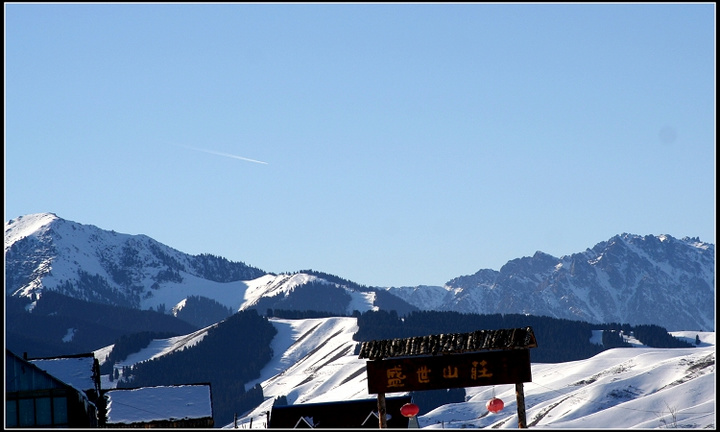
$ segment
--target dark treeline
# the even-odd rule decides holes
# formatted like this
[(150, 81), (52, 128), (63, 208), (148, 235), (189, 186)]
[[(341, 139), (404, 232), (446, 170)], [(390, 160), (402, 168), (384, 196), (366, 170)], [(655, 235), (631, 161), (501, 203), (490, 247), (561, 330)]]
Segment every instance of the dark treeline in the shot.
[(236, 313), (209, 330), (202, 342), (191, 347), (151, 360), (136, 364), (123, 372), (124, 377), (118, 382), (118, 388), (204, 383), (210, 383), (212, 391), (214, 418), (216, 424), (227, 424), (232, 422), (235, 414), (240, 415), (263, 401), (262, 389), (257, 385), (246, 392), (243, 384), (259, 377), (261, 369), (272, 357), (271, 340), (277, 332), (274, 326), (254, 310), (249, 310)]
[(602, 344), (604, 348), (630, 347), (631, 345), (627, 342), (625, 340), (621, 331), (617, 330), (605, 330), (602, 334)]
[(241, 280), (251, 280), (262, 276), (268, 273), (257, 268), (246, 264), (242, 262), (232, 262), (222, 257), (211, 254), (201, 254), (193, 257), (190, 261), (193, 268), (197, 275), (203, 278), (217, 282), (229, 282)]
[(655, 325), (638, 325), (634, 327), (634, 336), (645, 344), (651, 347), (674, 348), (683, 348), (692, 347), (695, 345), (679, 340), (671, 335), (662, 327)]
[[(151, 330), (176, 336), (191, 333), (196, 327), (180, 319), (154, 311), (134, 309), (90, 302), (69, 297), (51, 290), (45, 290), (31, 313), (27, 308), (30, 298), (6, 297), (6, 347), (15, 353), (27, 352), (30, 357), (47, 357), (89, 352), (111, 344), (123, 335)], [(70, 328), (76, 329), (72, 340), (66, 342), (62, 339)]]
[(113, 365), (117, 362), (125, 360), (129, 355), (140, 351), (148, 346), (153, 339), (164, 339), (176, 336), (174, 333), (165, 333), (144, 331), (144, 332), (134, 333), (122, 336), (115, 341), (111, 351), (100, 368), (101, 374), (110, 374), (111, 381), (114, 376), (112, 375), (113, 369)]
[(343, 285), (349, 288), (360, 291), (368, 291), (371, 289), (369, 287), (362, 285), (356, 283), (338, 276), (310, 269), (295, 272), (292, 274), (308, 274), (316, 276), (325, 280), (332, 283), (339, 285)]
[(271, 297), (263, 297), (252, 307), (259, 311), (264, 312), (269, 309), (296, 310), (315, 310), (325, 312), (329, 314), (328, 316), (343, 316), (346, 312), (347, 307), (352, 298), (345, 290), (339, 289), (333, 285), (318, 281), (313, 281), (294, 287), (287, 296), (278, 295)]
[(187, 297), (183, 307), (176, 311), (176, 317), (194, 325), (200, 328), (216, 323), (232, 315), (234, 311), (230, 308), (223, 305), (216, 300), (201, 296), (196, 296), (192, 295)]
[[(621, 330), (628, 335), (636, 328), (626, 324), (591, 324), (586, 322), (540, 316), (532, 316), (520, 314), (494, 314), (486, 315), (461, 313), (457, 312), (417, 311), (401, 317), (394, 311), (369, 311), (358, 315), (358, 330), (353, 339), (359, 341), (412, 337), (448, 333), (464, 333), (479, 330), (491, 330), (532, 327), (539, 347), (530, 349), (531, 361), (541, 363), (558, 363), (589, 358), (606, 349), (627, 345), (619, 333), (605, 332), (602, 346), (591, 342), (592, 330)], [(669, 335), (664, 328), (656, 326), (639, 326), (642, 331), (634, 336), (648, 346), (663, 348), (679, 347), (681, 342)]]
[(528, 316), (520, 314), (510, 315), (494, 314), (490, 315), (470, 314), (455, 312), (419, 311), (410, 313), (401, 319), (395, 312), (369, 311), (358, 316), (358, 331), (355, 335), (355, 340), (362, 341), (377, 339), (390, 339), (448, 333), (464, 333), (479, 330), (493, 330), (531, 326), (538, 342), (538, 347), (530, 350), (531, 361), (552, 363), (578, 360), (588, 358), (602, 351), (603, 347), (590, 342), (593, 327), (588, 323), (545, 317)]

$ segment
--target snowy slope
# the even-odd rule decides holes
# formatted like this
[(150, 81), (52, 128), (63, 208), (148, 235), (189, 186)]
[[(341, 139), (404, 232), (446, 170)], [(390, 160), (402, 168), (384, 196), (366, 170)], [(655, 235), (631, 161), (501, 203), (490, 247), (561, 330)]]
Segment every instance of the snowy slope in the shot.
[[(657, 428), (677, 426), (692, 428), (715, 428), (715, 332), (672, 332), (675, 337), (694, 343), (697, 334), (702, 342), (696, 348), (668, 349), (648, 348), (631, 339), (633, 347), (607, 350), (589, 359), (557, 364), (532, 363), (532, 381), (524, 384), (527, 423), (533, 428)], [(376, 397), (367, 392), (365, 364), (354, 352), (357, 342), (351, 339), (357, 328), (356, 319), (349, 317), (294, 320), (270, 319), (278, 332), (272, 342), (274, 357), (262, 371), (260, 379), (245, 384), (247, 389), (260, 382), (266, 401), (238, 419), (238, 428), (249, 428), (263, 428), (275, 398), (285, 395), (289, 404), (296, 404), (367, 399)], [(421, 410), (418, 418), (421, 428), (466, 428), (470, 427), (517, 428), (515, 393), (514, 385), (500, 385), (493, 387), (472, 387), (466, 389), (466, 402), (445, 405), (428, 412)], [(123, 366), (164, 354), (201, 340), (205, 329), (184, 337), (156, 340), (145, 349), (127, 359)], [(505, 407), (499, 414), (490, 414), (484, 405), (494, 395), (505, 401)], [(111, 346), (96, 351), (97, 358), (104, 359)], [(103, 388), (110, 388), (107, 376), (103, 376)], [(398, 396), (404, 393), (390, 393), (386, 396)], [(591, 338), (599, 339), (600, 335), (596, 333)], [(233, 423), (223, 427), (232, 428)]]
[[(688, 349), (629, 348), (608, 350), (590, 359), (568, 363), (532, 365), (533, 382), (524, 384), (528, 424), (539, 428), (654, 428), (673, 423), (672, 413), (676, 415), (677, 424), (687, 427), (703, 428), (715, 425), (715, 333), (699, 333), (702, 342), (700, 347)], [(279, 351), (272, 366), (266, 368), (261, 384), (268, 400), (238, 422), (246, 428), (254, 418), (253, 427), (261, 427), (265, 412), (270, 410), (275, 397), (286, 395), (289, 403), (310, 403), (374, 398), (368, 393), (363, 360), (358, 359), (349, 349), (354, 346), (348, 326), (352, 326), (351, 317), (325, 320), (273, 321), (280, 331), (277, 337), (276, 348), (289, 347), (284, 351)], [(484, 427), (517, 428), (517, 421), (514, 385), (490, 387), (467, 388), (467, 402), (442, 406), (428, 413), (421, 410), (418, 423), (424, 428), (451, 428)], [(489, 414), (484, 405), (494, 393), (505, 401), (507, 407), (498, 414)], [(694, 342), (695, 332), (673, 333)], [(328, 354), (320, 358), (320, 352)]]
[[(189, 348), (200, 342), (207, 334), (209, 329), (216, 326), (217, 323), (189, 334), (163, 339), (155, 339), (144, 349), (128, 356), (125, 360), (117, 362), (113, 365), (113, 370), (118, 370), (119, 376), (122, 376), (122, 371), (123, 367), (133, 365), (148, 360), (154, 359), (173, 352)], [(107, 357), (113, 349), (114, 345), (110, 345), (94, 351), (93, 353), (98, 360), (99, 365), (103, 365)], [(116, 388), (117, 381), (110, 381), (108, 374), (101, 376), (101, 388), (105, 389)]]
[[(686, 349), (657, 349), (640, 346), (608, 350), (590, 359), (561, 364), (535, 364), (531, 365), (533, 381), (524, 384), (528, 425), (538, 428), (654, 428), (675, 422), (685, 427), (698, 428), (713, 427), (715, 423), (715, 333), (676, 332), (672, 334), (694, 343), (695, 335), (699, 334), (702, 342), (699, 347)], [(325, 402), (374, 398), (368, 391), (364, 363), (351, 351), (356, 343), (352, 338), (353, 318), (330, 318), (310, 320), (273, 320), (279, 331), (273, 344), (276, 356), (259, 381), (267, 401), (239, 420), (239, 427), (248, 427), (252, 418), (253, 428), (262, 426), (275, 398), (284, 394), (290, 404)], [(422, 428), (460, 428), (473, 427), (518, 428), (514, 385), (466, 388), (467, 402), (445, 405), (430, 412), (420, 412), (419, 423)], [(506, 408), (498, 414), (490, 414), (484, 406), (494, 393), (506, 402)], [(403, 393), (387, 394), (394, 397)]]
[[(605, 351), (590, 359), (558, 364), (532, 364), (533, 381), (524, 385), (528, 427), (581, 429), (590, 428), (655, 428), (663, 426), (662, 420), (671, 422), (672, 413), (677, 414), (677, 424), (684, 427), (703, 428), (715, 424), (715, 360), (714, 333), (705, 333), (700, 336), (713, 343), (699, 348), (682, 349), (622, 348)], [(428, 427), (470, 427), (517, 428), (517, 417), (514, 385), (491, 388), (480, 387), (467, 389), (468, 402), (438, 408), (422, 416), (421, 425)], [(493, 392), (506, 402), (505, 409), (496, 415), (489, 414), (484, 405), (492, 396)], [(457, 412), (458, 405), (462, 405), (461, 413)]]
[[(362, 398), (366, 396), (361, 385), (365, 378), (363, 362), (356, 361), (357, 357), (354, 353), (356, 342), (352, 340), (352, 336), (357, 330), (356, 318), (333, 317), (329, 318), (295, 320), (275, 319), (271, 320), (278, 332), (272, 343), (273, 352), (280, 353), (261, 372), (261, 378), (245, 386), (249, 388), (255, 384), (260, 382), (266, 397), (286, 396), (289, 404), (316, 402)], [(353, 388), (352, 395), (347, 394), (348, 384)]]

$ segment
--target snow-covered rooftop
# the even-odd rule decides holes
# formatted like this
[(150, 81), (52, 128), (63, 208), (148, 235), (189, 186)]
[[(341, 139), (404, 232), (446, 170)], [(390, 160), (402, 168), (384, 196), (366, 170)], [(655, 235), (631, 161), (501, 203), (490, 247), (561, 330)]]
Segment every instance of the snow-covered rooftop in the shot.
[(133, 389), (125, 389), (111, 390), (106, 393), (107, 403), (107, 424), (126, 424), (164, 420), (196, 419), (212, 417), (211, 392), (210, 385), (191, 385), (148, 387)]
[(95, 356), (79, 356), (77, 357), (61, 357), (49, 359), (32, 359), (28, 361), (53, 376), (79, 390), (91, 390), (95, 389), (95, 384), (93, 380), (93, 367)]

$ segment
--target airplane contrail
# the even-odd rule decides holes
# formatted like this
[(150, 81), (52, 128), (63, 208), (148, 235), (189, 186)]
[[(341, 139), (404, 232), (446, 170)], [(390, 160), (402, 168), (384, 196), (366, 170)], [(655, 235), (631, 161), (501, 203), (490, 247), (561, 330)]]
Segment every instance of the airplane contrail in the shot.
[(215, 151), (211, 150), (198, 148), (188, 146), (180, 145), (183, 147), (193, 150), (207, 153), (222, 156), (241, 160), (261, 164), (269, 164), (266, 162), (262, 161), (248, 158), (236, 155), (225, 153)]

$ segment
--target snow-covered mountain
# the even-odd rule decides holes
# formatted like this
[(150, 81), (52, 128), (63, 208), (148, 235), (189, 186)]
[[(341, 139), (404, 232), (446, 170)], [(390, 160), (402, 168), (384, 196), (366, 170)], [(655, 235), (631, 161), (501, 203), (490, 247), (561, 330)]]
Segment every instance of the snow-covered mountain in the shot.
[(160, 310), (178, 315), (192, 295), (210, 299), (231, 310), (256, 309), (318, 310), (339, 315), (378, 309), (394, 309), (401, 313), (415, 309), (491, 314), (532, 314), (598, 323), (656, 324), (671, 330), (714, 330), (715, 296), (715, 247), (696, 238), (676, 239), (669, 235), (618, 235), (583, 252), (557, 258), (538, 251), (534, 256), (511, 260), (499, 270), (483, 269), (472, 275), (454, 278), (442, 286), (367, 288), (334, 276), (311, 271), (278, 275), (212, 255), (190, 256), (142, 235), (123, 234), (65, 220), (50, 212), (23, 216), (5, 223), (6, 295), (38, 300), (45, 290), (52, 290), (74, 298), (140, 309)]
[[(695, 343), (696, 335), (702, 343), (693, 348), (661, 349), (645, 347), (630, 338), (633, 347), (607, 350), (589, 359), (565, 363), (531, 365), (532, 381), (524, 384), (527, 425), (536, 428), (568, 428), (572, 429), (613, 428), (662, 428), (666, 427), (715, 428), (715, 332), (674, 332), (673, 336)], [(312, 319), (270, 319), (278, 332), (271, 343), (275, 357), (263, 368), (260, 379), (244, 384), (248, 389), (260, 383), (266, 401), (238, 418), (237, 428), (265, 428), (268, 412), (277, 398), (284, 396), (290, 405), (376, 398), (367, 392), (366, 361), (359, 359), (354, 350), (357, 343), (351, 337), (357, 329), (356, 319), (349, 316)], [(500, 385), (492, 387), (466, 387), (465, 402), (446, 404), (429, 411), (421, 406), (418, 421), (421, 428), (517, 428), (517, 410), (514, 385)], [(161, 356), (201, 341), (203, 330), (187, 336), (154, 341), (148, 347), (115, 366), (120, 369), (140, 361)], [(493, 395), (505, 401), (505, 408), (495, 415), (487, 412), (486, 403)], [(111, 346), (96, 350), (95, 356), (102, 361), (110, 350)], [(102, 388), (112, 388), (113, 382), (103, 375)], [(389, 398), (404, 393), (388, 393)], [(600, 334), (594, 334), (593, 338), (600, 340)]]
[[(6, 295), (29, 298), (35, 301), (41, 298), (44, 290), (51, 290), (77, 299), (145, 310), (158, 310), (177, 315), (186, 305), (188, 297), (197, 296), (213, 300), (221, 305), (236, 311), (253, 307), (262, 308), (263, 312), (269, 307), (284, 309), (315, 309), (338, 314), (351, 314), (353, 310), (364, 311), (375, 308), (376, 294), (370, 290), (360, 290), (354, 284), (342, 285), (311, 274), (272, 274), (250, 266), (207, 254), (195, 256), (188, 255), (158, 242), (147, 236), (123, 234), (65, 220), (50, 212), (23, 216), (5, 223)], [(313, 293), (325, 288), (324, 304), (313, 307), (307, 300), (314, 297)]]
[(624, 233), (583, 252), (557, 258), (538, 251), (533, 256), (511, 260), (498, 271), (483, 269), (472, 275), (454, 278), (442, 287), (432, 286), (388, 288), (391, 293), (422, 309), (445, 310), (472, 313), (519, 313), (598, 323), (656, 324), (671, 330), (693, 329), (709, 331), (714, 329), (715, 299), (715, 247), (696, 238), (676, 239), (669, 235), (643, 236)]

